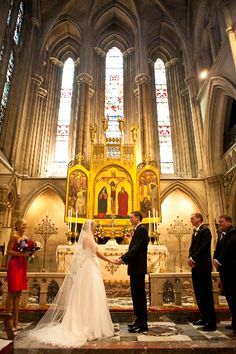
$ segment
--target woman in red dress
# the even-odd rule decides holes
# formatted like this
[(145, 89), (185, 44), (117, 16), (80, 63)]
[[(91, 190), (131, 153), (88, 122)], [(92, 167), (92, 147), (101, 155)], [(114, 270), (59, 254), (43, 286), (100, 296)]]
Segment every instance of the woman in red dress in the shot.
[(7, 250), (7, 255), (11, 257), (7, 269), (8, 291), (6, 302), (6, 311), (9, 313), (13, 313), (13, 319), (12, 328), (16, 330), (18, 329), (19, 306), (21, 291), (27, 289), (27, 270), (28, 266), (27, 257), (29, 256), (29, 252), (20, 252), (18, 249), (20, 241), (23, 237), (27, 227), (27, 222), (23, 219), (18, 219), (15, 224), (15, 230), (12, 234), (9, 240)]

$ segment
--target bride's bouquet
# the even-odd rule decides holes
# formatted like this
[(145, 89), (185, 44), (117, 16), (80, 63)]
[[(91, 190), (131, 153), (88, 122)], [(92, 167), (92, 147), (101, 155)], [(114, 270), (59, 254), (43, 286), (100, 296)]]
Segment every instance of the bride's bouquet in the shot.
[(33, 261), (34, 256), (34, 252), (35, 252), (42, 249), (42, 246), (40, 242), (38, 241), (33, 240), (28, 238), (23, 238), (19, 241), (18, 246), (18, 250), (21, 252), (28, 252), (30, 253), (29, 260), (30, 262)]

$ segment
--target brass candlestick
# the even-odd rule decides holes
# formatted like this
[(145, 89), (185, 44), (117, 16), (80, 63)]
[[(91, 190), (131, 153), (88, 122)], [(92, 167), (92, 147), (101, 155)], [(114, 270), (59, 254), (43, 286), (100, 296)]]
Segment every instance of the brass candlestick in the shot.
[(190, 234), (190, 229), (186, 227), (188, 226), (185, 223), (184, 225), (182, 218), (180, 221), (179, 216), (178, 217), (177, 215), (176, 220), (174, 220), (174, 225), (170, 224), (170, 229), (167, 229), (168, 233), (168, 234), (173, 235), (177, 238), (178, 242), (179, 251), (180, 265), (180, 272), (182, 272), (183, 271), (182, 266), (182, 239), (186, 234)]
[(43, 239), (44, 243), (43, 252), (43, 263), (42, 272), (45, 272), (45, 268), (46, 252), (46, 247), (48, 239), (54, 234), (57, 234), (57, 229), (54, 224), (55, 223), (51, 223), (51, 220), (47, 218), (49, 217), (46, 215), (46, 218), (42, 220), (42, 224), (37, 224), (39, 225), (35, 227), (35, 234), (40, 234)]

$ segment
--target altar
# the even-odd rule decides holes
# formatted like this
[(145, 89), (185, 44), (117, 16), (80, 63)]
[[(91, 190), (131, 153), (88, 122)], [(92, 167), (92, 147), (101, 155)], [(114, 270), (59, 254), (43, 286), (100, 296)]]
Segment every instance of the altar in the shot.
[[(168, 253), (167, 249), (165, 245), (156, 245), (148, 244), (148, 273), (161, 273), (166, 272), (167, 268), (167, 257)], [(99, 259), (101, 269), (104, 281), (107, 282), (123, 282), (129, 279), (127, 272), (127, 265), (120, 265), (110, 264), (104, 261)], [(66, 273), (69, 271), (70, 266), (74, 250), (75, 245), (59, 245), (56, 250), (57, 272)], [(111, 259), (117, 259), (127, 251), (129, 245), (119, 245), (118, 250), (112, 250), (106, 249), (106, 245), (98, 245), (98, 250), (107, 257)]]

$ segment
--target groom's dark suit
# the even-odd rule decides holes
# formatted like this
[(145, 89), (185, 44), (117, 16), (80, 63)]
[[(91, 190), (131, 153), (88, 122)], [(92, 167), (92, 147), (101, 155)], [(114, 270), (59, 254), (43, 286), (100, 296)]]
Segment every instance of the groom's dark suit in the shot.
[(201, 225), (196, 233), (193, 233), (192, 240), (189, 251), (189, 257), (195, 262), (195, 266), (192, 270), (192, 279), (194, 291), (196, 299), (204, 324), (213, 328), (216, 326), (216, 321), (213, 296), (212, 285), (211, 273), (212, 269), (211, 254), (211, 233), (208, 227)]
[(128, 274), (130, 278), (131, 293), (133, 302), (134, 312), (137, 318), (135, 322), (138, 326), (143, 328), (147, 327), (147, 307), (145, 287), (145, 275), (147, 272), (147, 251), (149, 239), (147, 229), (140, 223), (135, 230), (131, 241), (127, 253), (121, 256), (123, 262), (128, 265)]

